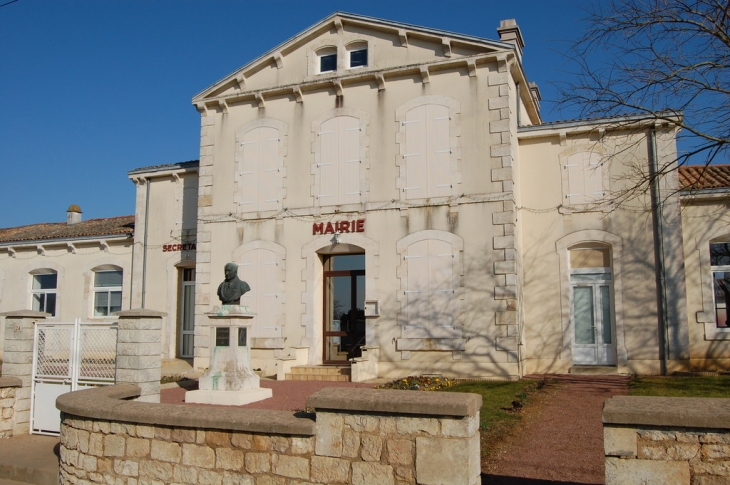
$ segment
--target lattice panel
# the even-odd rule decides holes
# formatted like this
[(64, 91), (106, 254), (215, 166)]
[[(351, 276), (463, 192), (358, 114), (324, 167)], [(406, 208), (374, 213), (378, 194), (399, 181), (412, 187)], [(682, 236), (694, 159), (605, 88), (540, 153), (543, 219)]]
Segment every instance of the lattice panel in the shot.
[(70, 378), (70, 353), (73, 341), (73, 326), (65, 327), (40, 327), (38, 330), (36, 372), (36, 377), (63, 377)]
[(81, 334), (80, 343), (81, 349), (78, 375), (80, 380), (109, 380), (114, 381), (115, 377), (117, 333), (117, 329), (113, 327), (90, 328), (92, 327), (82, 325), (80, 330)]

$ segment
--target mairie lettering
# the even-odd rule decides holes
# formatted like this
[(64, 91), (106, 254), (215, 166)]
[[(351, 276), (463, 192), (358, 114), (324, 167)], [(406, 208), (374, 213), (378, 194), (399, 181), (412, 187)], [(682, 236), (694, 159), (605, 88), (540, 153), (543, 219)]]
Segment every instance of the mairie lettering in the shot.
[(313, 235), (324, 234), (349, 233), (364, 232), (365, 219), (358, 219), (358, 220), (329, 222), (325, 223), (322, 222), (318, 223), (313, 223)]

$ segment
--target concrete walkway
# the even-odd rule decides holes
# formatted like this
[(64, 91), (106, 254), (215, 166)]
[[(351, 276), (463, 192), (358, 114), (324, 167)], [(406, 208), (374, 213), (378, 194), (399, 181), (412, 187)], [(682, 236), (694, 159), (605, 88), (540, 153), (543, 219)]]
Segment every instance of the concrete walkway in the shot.
[(40, 485), (57, 485), (59, 471), (58, 452), (59, 438), (37, 435), (22, 435), (6, 439), (0, 439), (0, 485), (10, 485), (20, 483)]

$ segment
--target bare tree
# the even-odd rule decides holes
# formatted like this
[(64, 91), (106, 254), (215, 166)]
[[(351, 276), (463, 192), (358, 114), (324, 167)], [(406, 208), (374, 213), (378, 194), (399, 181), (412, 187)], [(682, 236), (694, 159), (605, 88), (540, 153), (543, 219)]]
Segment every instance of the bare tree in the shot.
[(588, 12), (589, 29), (568, 51), (577, 68), (571, 80), (559, 86), (562, 99), (558, 106), (578, 110), (581, 117), (590, 118), (636, 114), (681, 128), (678, 140), (679, 150), (677, 164), (727, 162), (730, 141), (730, 0), (595, 0)]

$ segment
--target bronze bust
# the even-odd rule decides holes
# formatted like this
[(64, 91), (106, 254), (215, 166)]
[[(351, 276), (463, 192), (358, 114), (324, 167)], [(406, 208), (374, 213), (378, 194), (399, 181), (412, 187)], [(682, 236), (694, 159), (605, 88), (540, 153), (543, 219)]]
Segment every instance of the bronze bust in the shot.
[(225, 280), (218, 286), (217, 294), (220, 300), (223, 305), (240, 305), (240, 300), (241, 296), (250, 290), (250, 286), (244, 281), (239, 278), (237, 272), (239, 266), (235, 263), (227, 263), (224, 268), (225, 276)]

